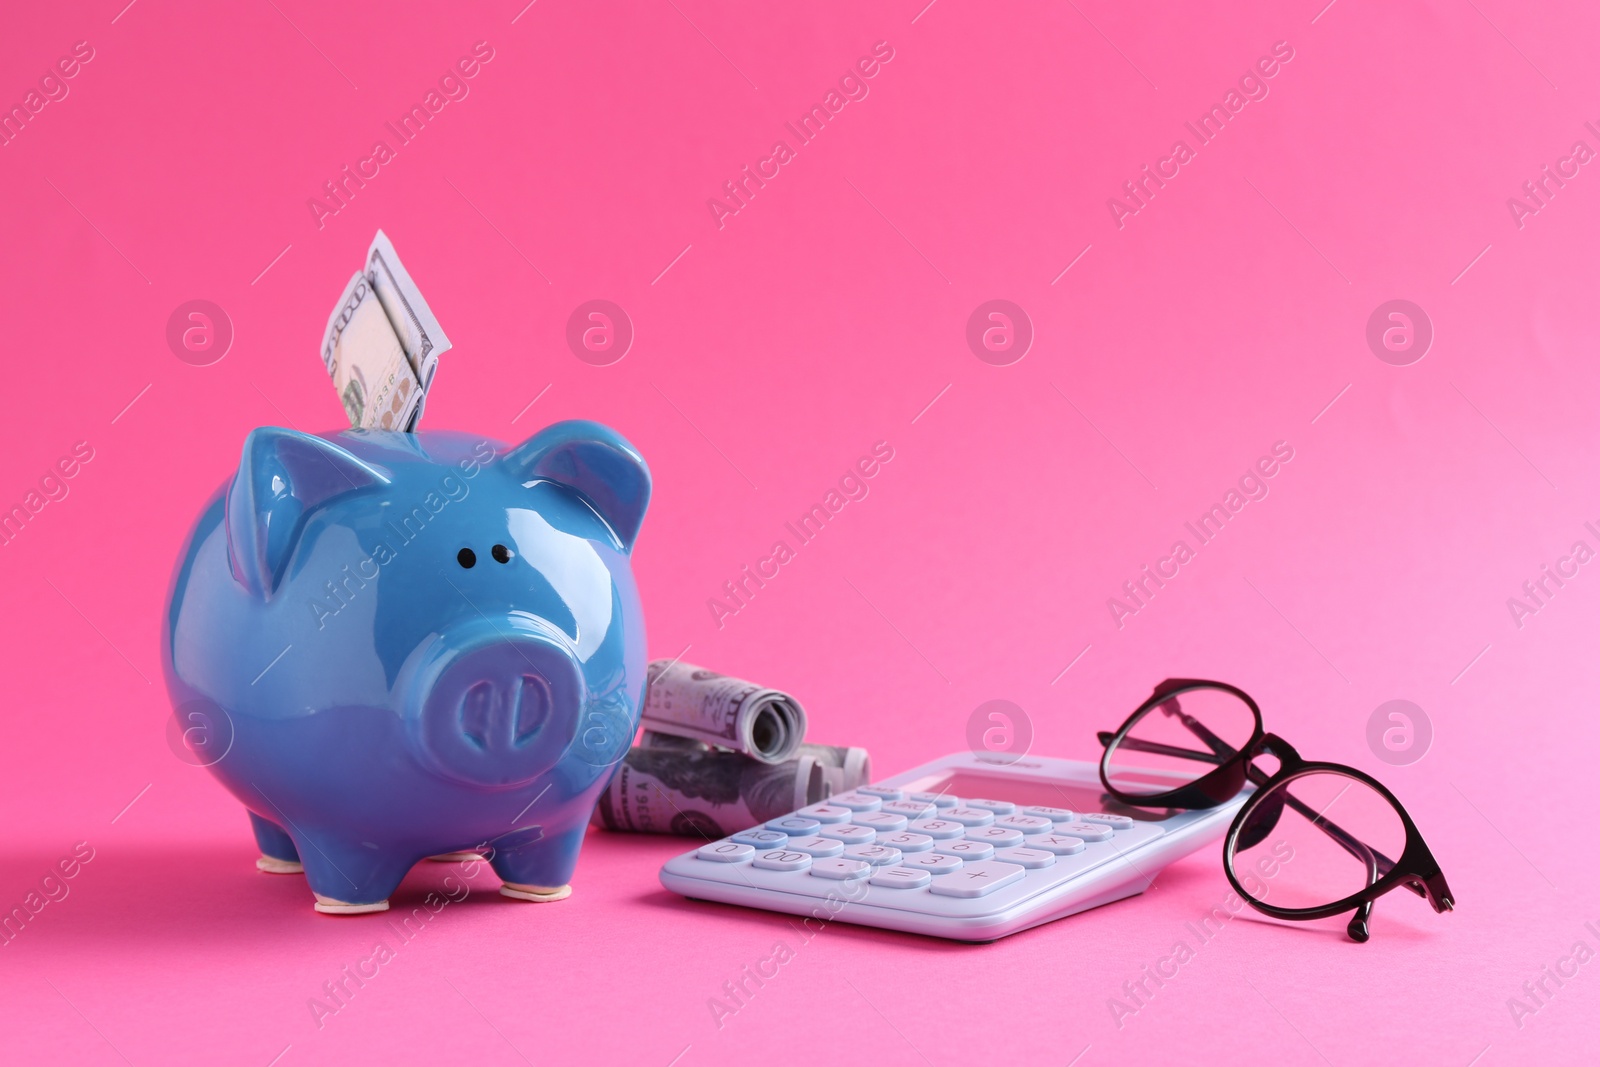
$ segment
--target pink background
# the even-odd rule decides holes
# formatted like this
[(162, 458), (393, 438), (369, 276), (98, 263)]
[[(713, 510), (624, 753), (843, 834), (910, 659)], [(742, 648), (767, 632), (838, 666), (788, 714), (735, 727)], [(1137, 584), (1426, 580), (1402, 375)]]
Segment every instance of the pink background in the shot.
[[(14, 905), (80, 840), (96, 857), (0, 956), (8, 1060), (95, 1063), (815, 1063), (829, 1041), (880, 1063), (1046, 1062), (1545, 1063), (1596, 1059), (1600, 962), (1590, 962), (1519, 1026), (1506, 1002), (1600, 926), (1592, 820), (1600, 565), (1591, 563), (1519, 627), (1506, 602), (1600, 523), (1596, 443), (1600, 180), (1589, 164), (1521, 228), (1506, 202), (1600, 123), (1593, 5), (1485, 0), (1201, 3), (813, 4), (470, 2), (399, 12), (391, 4), (109, 2), (15, 5), (0, 36), (0, 103), (15, 104), (80, 39), (95, 56), (0, 154), (5, 339), (0, 504), (11, 508), (80, 440), (95, 456), (0, 554), (6, 681), (0, 903)], [(964, 747), (971, 710), (998, 697), (1027, 709), (1038, 753), (1094, 759), (1095, 741), (1167, 675), (1211, 675), (1246, 687), (1301, 752), (1377, 773), (1408, 805), (1447, 872), (1460, 909), (1441, 918), (1406, 893), (1379, 904), (1369, 945), (1345, 942), (1341, 922), (1284, 927), (1244, 913), (1119, 1029), (1107, 1003), (1228, 891), (1214, 848), (1176, 864), (1145, 896), (979, 948), (834, 924), (802, 948), (786, 917), (679, 900), (655, 880), (682, 840), (591, 834), (568, 902), (539, 908), (503, 901), (486, 874), (319, 1030), (306, 1001), (388, 935), (382, 920), (320, 917), (300, 879), (258, 876), (243, 811), (214, 781), (167, 750), (157, 620), (181, 536), (257, 424), (336, 428), (342, 415), (316, 351), (327, 312), (379, 226), (390, 234), (457, 347), (444, 356), (425, 424), (518, 439), (558, 417), (611, 423), (649, 457), (657, 490), (636, 555), (653, 650), (792, 690), (811, 712), (814, 740), (866, 745), (885, 774)], [(1278, 440), (1295, 450), (1271, 487), (1119, 630), (1106, 603)], [(706, 603), (880, 439), (896, 458), (750, 605), (717, 627)], [(856, 101), (719, 230), (707, 203), (880, 40), (895, 52)], [(481, 40), (495, 58), (321, 230), (305, 203)], [(1295, 54), (1224, 131), (1119, 230), (1106, 204), (1280, 40)], [(1025, 359), (1003, 368), (979, 361), (963, 339), (972, 309), (998, 297), (1024, 307), (1037, 334)], [(566, 348), (567, 316), (594, 297), (625, 307), (638, 335), (623, 361), (596, 368)], [(225, 308), (237, 337), (214, 366), (181, 363), (164, 340), (172, 309), (200, 297)], [(1368, 315), (1396, 297), (1425, 308), (1436, 337), (1420, 363), (1392, 367), (1366, 346)], [(1423, 707), (1436, 736), (1419, 762), (1388, 767), (1367, 746), (1367, 718), (1386, 700)], [(797, 956), (719, 1031), (706, 1001), (782, 939)], [(451, 868), (416, 871), (394, 901), (414, 908)]]

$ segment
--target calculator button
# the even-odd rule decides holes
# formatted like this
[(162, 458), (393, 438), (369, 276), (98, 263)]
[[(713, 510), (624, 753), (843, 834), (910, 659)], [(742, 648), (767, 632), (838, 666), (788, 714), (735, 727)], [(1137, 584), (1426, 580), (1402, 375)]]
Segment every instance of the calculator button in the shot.
[(929, 802), (909, 800), (900, 800), (885, 803), (881, 811), (905, 816), (910, 819), (914, 819), (936, 817), (939, 808)]
[(996, 851), (996, 860), (1017, 864), (1027, 869), (1040, 869), (1052, 866), (1056, 861), (1055, 854), (1046, 850), (1023, 847), (1016, 847)]
[(967, 827), (961, 823), (945, 819), (914, 821), (907, 829), (937, 840), (958, 839), (964, 837)]
[(1085, 845), (1081, 838), (1055, 833), (1039, 835), (1027, 839), (1026, 846), (1031, 849), (1044, 850), (1056, 855), (1073, 855), (1083, 851)]
[(1022, 879), (1025, 873), (1023, 867), (1013, 863), (988, 861), (968, 864), (960, 871), (939, 880), (930, 886), (930, 892), (940, 895), (966, 898), (981, 897)]
[(765, 825), (766, 829), (787, 834), (791, 836), (802, 836), (815, 834), (822, 824), (818, 820), (804, 816), (791, 815), (769, 820)]
[(929, 851), (933, 846), (934, 840), (931, 836), (915, 832), (904, 831), (895, 833), (877, 835), (877, 844), (892, 847), (906, 853), (915, 853)]
[(980, 861), (992, 858), (994, 851), (994, 845), (985, 842), (966, 840), (938, 842), (933, 851), (937, 854), (969, 861)]
[(700, 859), (726, 863), (741, 863), (747, 861), (756, 851), (751, 845), (727, 840), (702, 846), (696, 853)]
[(802, 852), (783, 850), (774, 850), (756, 855), (753, 861), (753, 867), (778, 871), (797, 871), (807, 869), (812, 863), (812, 857)]
[(1012, 802), (996, 800), (980, 799), (967, 799), (965, 807), (986, 809), (998, 815), (1012, 814), (1016, 809), (1016, 805)]
[(875, 844), (860, 844), (847, 847), (844, 854), (846, 858), (860, 861), (875, 866), (890, 866), (899, 864), (903, 855), (899, 849)]
[(813, 857), (837, 857), (844, 851), (844, 843), (835, 839), (816, 836), (790, 838), (786, 846), (786, 850), (804, 853)]
[(826, 803), (807, 806), (796, 811), (796, 816), (809, 817), (825, 825), (845, 823), (849, 822), (853, 814), (851, 809)]
[(880, 832), (896, 832), (906, 829), (909, 821), (905, 816), (886, 811), (866, 813), (859, 813), (855, 815), (852, 821), (857, 825), (868, 827)]
[(1134, 820), (1126, 816), (1103, 813), (1086, 813), (1081, 816), (1081, 822), (1103, 824), (1109, 826), (1114, 830), (1128, 830), (1134, 826)]
[(839, 826), (824, 826), (818, 831), (816, 836), (834, 840), (849, 844), (870, 844), (875, 843), (879, 833), (871, 827), (852, 825), (841, 825)]
[(1048, 832), (1054, 827), (1051, 819), (1044, 817), (1021, 814), (1013, 814), (996, 819), (995, 825), (1017, 830), (1028, 835)]
[(931, 874), (928, 870), (914, 867), (899, 866), (875, 870), (869, 881), (871, 885), (897, 889), (914, 889), (927, 885), (931, 880)]
[(995, 813), (991, 810), (967, 806), (943, 810), (940, 814), (941, 819), (956, 822), (970, 827), (991, 825), (995, 818)]
[(970, 828), (966, 835), (966, 840), (984, 842), (996, 848), (1006, 848), (1015, 847), (1023, 843), (1025, 837), (1021, 831), (1003, 827), (998, 826)]
[(917, 792), (909, 794), (906, 799), (913, 801), (930, 803), (939, 808), (955, 807), (960, 805), (960, 798), (946, 794), (940, 793)]
[(946, 856), (933, 853), (924, 853), (912, 856), (902, 858), (902, 866), (925, 871), (934, 876), (945, 875), (961, 869), (964, 862), (958, 857)]
[(783, 847), (787, 842), (789, 836), (780, 832), (763, 829), (751, 829), (733, 835), (731, 839), (736, 842), (749, 845), (760, 849), (769, 850)]
[(896, 801), (902, 799), (905, 794), (901, 789), (876, 785), (861, 786), (855, 791), (864, 794), (878, 797), (886, 801)]
[(814, 876), (837, 880), (851, 880), (867, 877), (872, 869), (870, 864), (857, 860), (838, 858), (815, 859), (812, 864), (810, 873)]
[(1055, 828), (1056, 833), (1079, 838), (1087, 842), (1093, 843), (1108, 840), (1113, 836), (1112, 828), (1104, 824), (1081, 822), (1074, 823), (1058, 824)]
[(833, 806), (844, 807), (856, 812), (867, 812), (880, 810), (883, 802), (882, 798), (856, 791), (835, 795), (829, 798), (827, 803)]
[(1054, 822), (1068, 822), (1077, 821), (1078, 817), (1076, 812), (1069, 810), (1046, 806), (1027, 806), (1022, 809), (1022, 814), (1049, 819)]

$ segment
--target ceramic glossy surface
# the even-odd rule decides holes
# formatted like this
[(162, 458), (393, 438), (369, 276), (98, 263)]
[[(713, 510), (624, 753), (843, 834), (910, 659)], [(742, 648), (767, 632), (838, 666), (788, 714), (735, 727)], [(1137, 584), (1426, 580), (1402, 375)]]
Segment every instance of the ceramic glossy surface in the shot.
[(646, 675), (643, 619), (629, 559), (651, 492), (645, 461), (619, 434), (592, 422), (564, 422), (547, 428), (517, 447), (461, 433), (352, 431), (316, 436), (275, 428), (256, 429), (246, 440), (239, 472), (205, 507), (177, 564), (162, 630), (164, 670), (179, 725), (193, 752), (246, 807), (265, 856), (300, 863), (318, 896), (359, 905), (385, 900), (414, 863), (431, 855), (484, 847), (503, 881), (554, 888), (568, 883), (596, 797), (637, 730)]

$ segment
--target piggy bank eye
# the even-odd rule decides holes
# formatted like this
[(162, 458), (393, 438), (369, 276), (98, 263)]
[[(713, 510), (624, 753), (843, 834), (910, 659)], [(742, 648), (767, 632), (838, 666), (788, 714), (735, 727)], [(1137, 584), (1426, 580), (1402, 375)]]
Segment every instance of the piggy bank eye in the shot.
[(506, 546), (499, 544), (495, 544), (491, 551), (493, 558), (498, 562), (502, 564), (508, 563), (510, 559), (510, 553)]
[(476, 556), (472, 549), (468, 548), (462, 548), (458, 553), (456, 558), (461, 567), (465, 569), (470, 569), (476, 564)]

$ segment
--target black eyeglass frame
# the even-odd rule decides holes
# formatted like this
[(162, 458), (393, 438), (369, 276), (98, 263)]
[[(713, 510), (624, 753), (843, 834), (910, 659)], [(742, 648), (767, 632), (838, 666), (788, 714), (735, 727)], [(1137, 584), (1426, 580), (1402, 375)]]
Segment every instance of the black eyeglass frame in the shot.
[[(1401, 885), (1427, 900), (1437, 914), (1454, 909), (1454, 899), (1437, 862), (1403, 805), (1384, 785), (1358, 769), (1342, 764), (1304, 760), (1286, 740), (1265, 731), (1260, 707), (1246, 692), (1230, 684), (1201, 679), (1167, 679), (1112, 733), (1097, 733), (1104, 750), (1098, 771), (1106, 792), (1122, 803), (1141, 808), (1204, 809), (1216, 807), (1236, 797), (1248, 782), (1257, 788), (1236, 815), (1224, 840), (1224, 874), (1241, 898), (1265, 914), (1285, 920), (1304, 921), (1327, 918), (1355, 909), (1346, 932), (1358, 943), (1369, 939), (1368, 923), (1375, 900)], [(1286, 804), (1331, 836), (1340, 846), (1367, 864), (1370, 885), (1334, 902), (1310, 908), (1285, 908), (1256, 899), (1241, 884), (1233, 869), (1240, 838), (1248, 833), (1246, 849), (1263, 839), (1277, 823)], [(1113, 786), (1109, 776), (1112, 753), (1129, 741), (1128, 732), (1152, 711), (1170, 701), (1185, 726), (1212, 750), (1217, 768), (1180, 787), (1157, 794), (1131, 795)], [(1293, 779), (1320, 772), (1342, 775), (1370, 787), (1391, 805), (1405, 829), (1405, 845), (1398, 859), (1392, 861), (1290, 795), (1285, 787)], [(1236, 750), (1182, 710), (1174, 698), (1203, 688), (1234, 695), (1250, 709), (1255, 723), (1249, 740)], [(1280, 766), (1270, 776), (1255, 767), (1254, 760), (1264, 754), (1275, 758)], [(1129, 750), (1159, 751), (1163, 747), (1133, 739)], [(1200, 754), (1177, 749), (1171, 754), (1193, 759)]]

